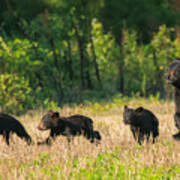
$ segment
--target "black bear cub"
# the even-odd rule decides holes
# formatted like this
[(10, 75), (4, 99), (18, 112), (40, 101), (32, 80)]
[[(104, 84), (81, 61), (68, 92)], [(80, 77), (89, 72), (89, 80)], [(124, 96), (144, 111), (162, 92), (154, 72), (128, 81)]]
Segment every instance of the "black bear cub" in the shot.
[(140, 107), (136, 109), (128, 108), (128, 106), (124, 106), (123, 120), (125, 124), (130, 125), (130, 126), (134, 139), (138, 141), (139, 145), (140, 143), (141, 145), (144, 140), (144, 136), (146, 136), (147, 141), (149, 141), (150, 135), (151, 133), (153, 138), (153, 143), (155, 143), (155, 138), (159, 135), (159, 131), (158, 128), (159, 124), (158, 120), (154, 114), (150, 111), (141, 107)]
[(46, 142), (40, 142), (37, 144), (42, 144), (47, 143), (45, 144), (50, 144), (50, 139), (54, 138), (58, 135), (60, 135), (67, 136), (69, 141), (70, 141), (70, 136), (83, 135), (92, 142), (94, 142), (94, 139), (100, 140), (101, 138), (100, 133), (97, 131), (93, 131), (93, 121), (89, 118), (85, 116), (79, 115), (75, 115), (67, 117), (60, 117), (58, 112), (49, 111), (46, 115), (43, 116), (41, 121), (38, 126), (38, 129), (41, 130), (46, 130), (50, 129), (50, 133), (49, 137), (44, 141)]
[(25, 141), (26, 141), (28, 145), (30, 145), (32, 141), (30, 136), (29, 135), (26, 131), (22, 124), (17, 120), (11, 116), (3, 113), (0, 113), (0, 135), (1, 133), (6, 141), (7, 145), (9, 145), (9, 138), (11, 133), (15, 133), (21, 138), (25, 139)]

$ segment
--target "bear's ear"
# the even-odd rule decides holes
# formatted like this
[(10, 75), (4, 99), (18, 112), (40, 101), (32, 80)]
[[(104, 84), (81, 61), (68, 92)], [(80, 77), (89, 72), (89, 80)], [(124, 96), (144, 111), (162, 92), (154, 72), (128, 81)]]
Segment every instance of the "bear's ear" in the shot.
[(126, 104), (124, 107), (125, 110), (129, 108), (128, 107)]
[(54, 112), (52, 116), (52, 122), (55, 128), (56, 127), (58, 126), (59, 113), (60, 112)]
[(52, 110), (48, 110), (48, 113), (52, 113), (53, 111)]
[(145, 109), (142, 107), (138, 107), (135, 111), (135, 113), (140, 113)]
[(59, 112), (54, 112), (52, 116), (54, 118), (59, 118)]
[(52, 116), (54, 112), (51, 110), (49, 110), (48, 113), (49, 114)]
[(180, 57), (176, 57), (175, 60), (180, 61)]

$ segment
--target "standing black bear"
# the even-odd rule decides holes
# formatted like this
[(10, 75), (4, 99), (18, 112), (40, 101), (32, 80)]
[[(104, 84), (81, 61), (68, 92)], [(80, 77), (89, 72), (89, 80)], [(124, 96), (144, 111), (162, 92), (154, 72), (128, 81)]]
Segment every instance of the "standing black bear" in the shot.
[[(99, 141), (101, 138), (100, 133), (97, 131), (93, 131), (93, 121), (89, 118), (85, 116), (79, 115), (75, 115), (68, 117), (60, 117), (58, 112), (49, 111), (46, 115), (43, 116), (41, 121), (37, 128), (40, 130), (45, 130), (50, 129), (50, 136), (46, 139), (45, 143), (48, 144), (50, 144), (50, 140), (51, 138), (55, 138), (58, 135), (63, 135), (68, 137), (82, 134), (83, 132), (83, 134), (86, 138), (91, 140), (91, 142), (94, 142), (94, 138), (98, 139)], [(44, 144), (44, 142), (40, 143), (37, 144)]]
[(175, 126), (177, 127), (178, 131), (177, 133), (173, 135), (174, 139), (179, 140), (180, 140), (180, 59), (177, 59), (173, 61), (172, 64), (170, 64), (167, 71), (165, 75), (165, 78), (168, 84), (170, 84), (174, 86), (174, 95), (175, 107), (175, 111), (176, 111), (174, 115)]
[(0, 113), (0, 135), (1, 133), (6, 141), (7, 145), (9, 145), (9, 141), (10, 133), (15, 133), (21, 138), (25, 139), (28, 145), (32, 142), (31, 138), (26, 131), (22, 124), (17, 120), (11, 116), (10, 116), (6, 114)]
[(140, 107), (136, 109), (128, 108), (128, 106), (126, 106), (124, 107), (123, 120), (125, 124), (129, 124), (133, 135), (135, 140), (138, 140), (138, 143), (141, 144), (144, 140), (144, 136), (146, 136), (147, 140), (148, 142), (151, 133), (153, 137), (153, 144), (155, 141), (155, 139), (159, 134), (158, 128), (159, 124), (158, 120), (152, 112), (142, 107)]

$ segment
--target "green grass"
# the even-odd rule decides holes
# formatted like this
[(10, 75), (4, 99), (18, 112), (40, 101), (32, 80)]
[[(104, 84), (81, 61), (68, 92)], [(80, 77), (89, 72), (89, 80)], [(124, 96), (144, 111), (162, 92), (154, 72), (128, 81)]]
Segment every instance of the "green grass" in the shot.
[[(37, 173), (42, 175), (42, 177), (56, 180), (57, 179), (75, 179), (98, 180), (105, 179), (103, 180), (110, 179), (122, 179), (145, 180), (157, 180), (180, 179), (180, 166), (177, 164), (172, 164), (165, 166), (158, 166), (157, 164), (148, 166), (143, 166), (143, 162), (139, 162), (136, 156), (134, 157), (130, 155), (132, 157), (126, 161), (121, 156), (121, 151), (118, 145), (113, 152), (109, 153), (107, 152), (102, 154), (98, 154), (97, 158), (92, 158), (86, 157), (76, 158), (72, 161), (68, 161), (63, 165), (71, 169), (67, 174), (62, 173), (62, 168), (59, 164), (55, 164), (51, 165), (47, 162), (50, 155), (46, 153), (44, 154), (39, 154), (37, 159), (30, 162), (26, 164), (21, 164), (17, 167), (11, 167), (11, 171), (16, 170), (20, 173), (26, 172), (26, 179), (37, 179)], [(84, 168), (79, 168), (82, 161), (84, 161)], [(139, 148), (138, 156), (140, 156), (141, 148)], [(9, 162), (1, 161), (0, 164)]]

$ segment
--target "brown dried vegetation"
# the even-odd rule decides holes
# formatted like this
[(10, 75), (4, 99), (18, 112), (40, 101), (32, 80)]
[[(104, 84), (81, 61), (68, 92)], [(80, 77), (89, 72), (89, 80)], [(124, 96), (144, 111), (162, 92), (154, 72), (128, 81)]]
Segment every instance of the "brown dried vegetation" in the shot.
[[(145, 108), (149, 109), (158, 117), (160, 125), (159, 126), (160, 135), (156, 144), (148, 143), (145, 142), (142, 146), (137, 145), (134, 141), (133, 137), (129, 129), (122, 121), (123, 106), (114, 106), (106, 112), (101, 111), (95, 112), (88, 107), (84, 106), (72, 108), (65, 107), (61, 110), (61, 114), (65, 116), (71, 115), (81, 111), (82, 114), (91, 117), (94, 121), (94, 127), (99, 130), (102, 135), (102, 142), (98, 145), (92, 144), (83, 137), (82, 136), (75, 138), (69, 145), (66, 137), (61, 136), (50, 146), (45, 145), (41, 146), (36, 145), (37, 141), (47, 138), (49, 132), (42, 132), (37, 129), (37, 126), (42, 116), (45, 112), (41, 111), (33, 112), (33, 115), (28, 114), (17, 118), (22, 122), (34, 141), (34, 145), (27, 146), (26, 143), (14, 135), (10, 138), (11, 146), (8, 147), (1, 137), (0, 142), (0, 179), (52, 179), (93, 179), (85, 175), (77, 176), (81, 171), (81, 169), (85, 169), (92, 173), (96, 167), (99, 155), (110, 154), (102, 160), (106, 164), (113, 164), (115, 169), (112, 176), (121, 179), (118, 175), (119, 169), (118, 167), (122, 165), (125, 169), (124, 179), (135, 179), (141, 171), (139, 170), (148, 167), (152, 167), (152, 173), (155, 173), (158, 168), (162, 167), (164, 177), (168, 177), (168, 173), (175, 172), (172, 176), (175, 179), (179, 179), (178, 170), (174, 172), (173, 170), (174, 167), (180, 167), (180, 142), (173, 140), (172, 135), (176, 130), (173, 118), (174, 108), (174, 104), (170, 102), (165, 102), (161, 103), (157, 102), (148, 104), (148, 100), (143, 100), (143, 102), (132, 101), (128, 104), (132, 107), (137, 107), (141, 103), (145, 104)], [(105, 177), (101, 179), (105, 179), (106, 175), (102, 169), (99, 174)], [(117, 160), (117, 165), (113, 163)], [(73, 175), (76, 171), (77, 175)]]

